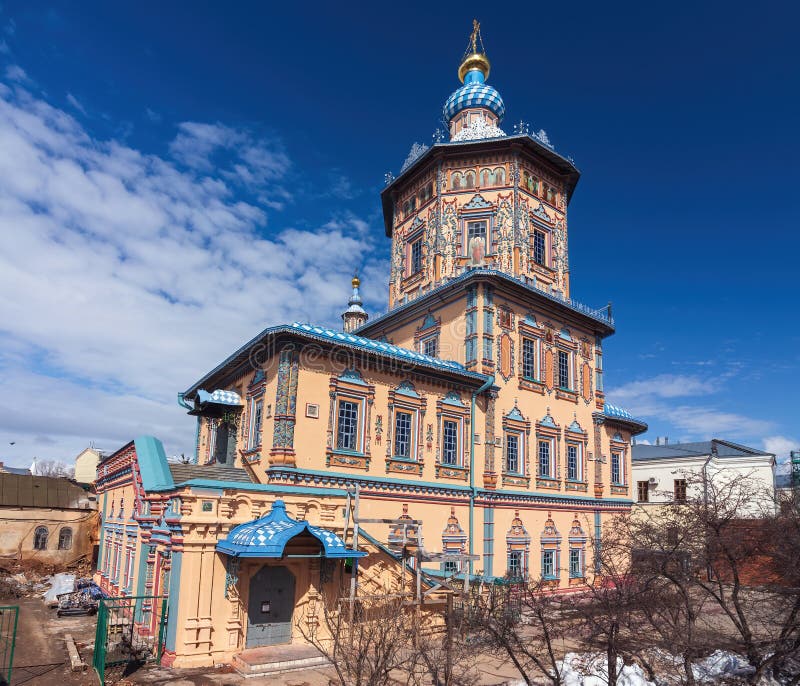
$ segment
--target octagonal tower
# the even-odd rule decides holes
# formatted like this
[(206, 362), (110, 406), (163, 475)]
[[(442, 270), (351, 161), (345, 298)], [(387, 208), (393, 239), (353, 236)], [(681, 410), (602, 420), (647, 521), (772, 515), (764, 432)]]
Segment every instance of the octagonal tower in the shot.
[(509, 136), (500, 128), (506, 109), (499, 92), (486, 82), (491, 68), (476, 24), (457, 73), (463, 84), (448, 97), (442, 110), (450, 131), (450, 140), (435, 143), (432, 147), (415, 145), (399, 176), (391, 181), (382, 194), (386, 234), (392, 238), (389, 302), (390, 308), (415, 298), (468, 270), (483, 267), (499, 271), (563, 298), (569, 298), (569, 269), (567, 239), (567, 205), (580, 175), (571, 161), (555, 152), (544, 134), (532, 135), (522, 132)]

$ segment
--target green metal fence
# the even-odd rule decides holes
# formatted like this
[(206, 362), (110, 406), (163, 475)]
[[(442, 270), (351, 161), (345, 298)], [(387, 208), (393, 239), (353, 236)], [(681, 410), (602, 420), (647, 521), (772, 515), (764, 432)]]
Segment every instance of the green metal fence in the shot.
[(0, 686), (7, 686), (10, 684), (13, 665), (13, 659), (19, 612), (19, 606), (0, 606)]
[(107, 598), (99, 600), (93, 665), (101, 684), (113, 684), (148, 662), (159, 662), (163, 654), (167, 617), (167, 596), (133, 596), (122, 598)]

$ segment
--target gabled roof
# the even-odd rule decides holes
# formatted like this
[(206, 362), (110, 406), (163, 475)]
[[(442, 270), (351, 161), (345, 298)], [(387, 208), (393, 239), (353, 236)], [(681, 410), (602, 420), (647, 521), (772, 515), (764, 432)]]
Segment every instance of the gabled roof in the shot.
[(322, 549), (322, 556), (329, 558), (345, 558), (364, 557), (367, 553), (348, 549), (342, 539), (334, 532), (311, 525), (307, 522), (293, 519), (287, 515), (285, 504), (281, 499), (274, 501), (271, 511), (267, 515), (256, 520), (234, 527), (225, 539), (219, 542), (216, 547), (216, 551), (235, 557), (268, 558), (281, 558), (284, 554), (284, 550), (291, 539), (305, 533), (309, 534), (320, 542)]
[(480, 386), (490, 378), (479, 373), (466, 370), (465, 366), (455, 361), (436, 358), (384, 342), (319, 326), (295, 322), (289, 325), (280, 325), (266, 328), (189, 388), (183, 395), (189, 400), (212, 378), (227, 367), (248, 361), (250, 350), (256, 345), (280, 335), (287, 335), (309, 341), (328, 344), (366, 352), (378, 358), (403, 362), (407, 364), (458, 377), (460, 381)]
[(716, 454), (720, 457), (732, 457), (775, 456), (770, 453), (719, 439), (713, 439), (709, 441), (680, 443), (657, 445), (638, 444), (632, 447), (632, 460), (637, 461), (668, 459), (677, 459), (695, 457), (708, 457), (716, 448)]

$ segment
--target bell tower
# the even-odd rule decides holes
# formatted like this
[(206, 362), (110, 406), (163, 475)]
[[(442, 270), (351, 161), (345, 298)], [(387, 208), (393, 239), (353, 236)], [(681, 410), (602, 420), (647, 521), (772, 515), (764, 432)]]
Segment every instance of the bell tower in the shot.
[(367, 322), (368, 318), (367, 312), (363, 309), (363, 305), (359, 290), (360, 286), (360, 280), (357, 274), (354, 274), (351, 282), (352, 288), (352, 293), (348, 303), (348, 309), (341, 315), (343, 320), (343, 331), (350, 333)]
[(449, 129), (449, 141), (438, 140), (431, 147), (415, 144), (398, 177), (391, 178), (382, 195), (386, 234), (392, 238), (389, 309), (420, 297), (436, 287), (476, 269), (499, 272), (561, 299), (569, 299), (569, 270), (567, 236), (567, 205), (580, 175), (571, 161), (557, 153), (543, 132), (531, 135), (523, 124), (511, 136), (500, 128), (507, 110), (501, 94), (488, 82), (491, 66), (480, 34), (480, 26), (476, 20), (457, 72), (462, 85), (445, 100), (442, 113)]

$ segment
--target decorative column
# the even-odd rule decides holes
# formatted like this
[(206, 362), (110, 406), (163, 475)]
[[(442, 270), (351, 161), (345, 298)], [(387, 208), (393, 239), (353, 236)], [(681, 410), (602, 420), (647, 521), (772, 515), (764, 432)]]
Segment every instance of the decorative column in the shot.
[(598, 415), (594, 415), (594, 485), (594, 493), (596, 498), (603, 497), (604, 488), (603, 483), (602, 464), (606, 461), (602, 454), (602, 429), (604, 422), (604, 418)]
[(293, 346), (286, 346), (280, 353), (278, 369), (273, 440), (273, 446), (270, 452), (270, 465), (279, 465), (296, 466), (295, 455), (293, 444), (294, 430), (296, 418), (296, 404), (299, 364), (299, 355)]
[(497, 474), (494, 464), (495, 438), (495, 408), (497, 396), (497, 391), (490, 389), (485, 393), (486, 399), (485, 424), (484, 438), (485, 448), (485, 463), (483, 481), (485, 488), (496, 488), (497, 480)]

